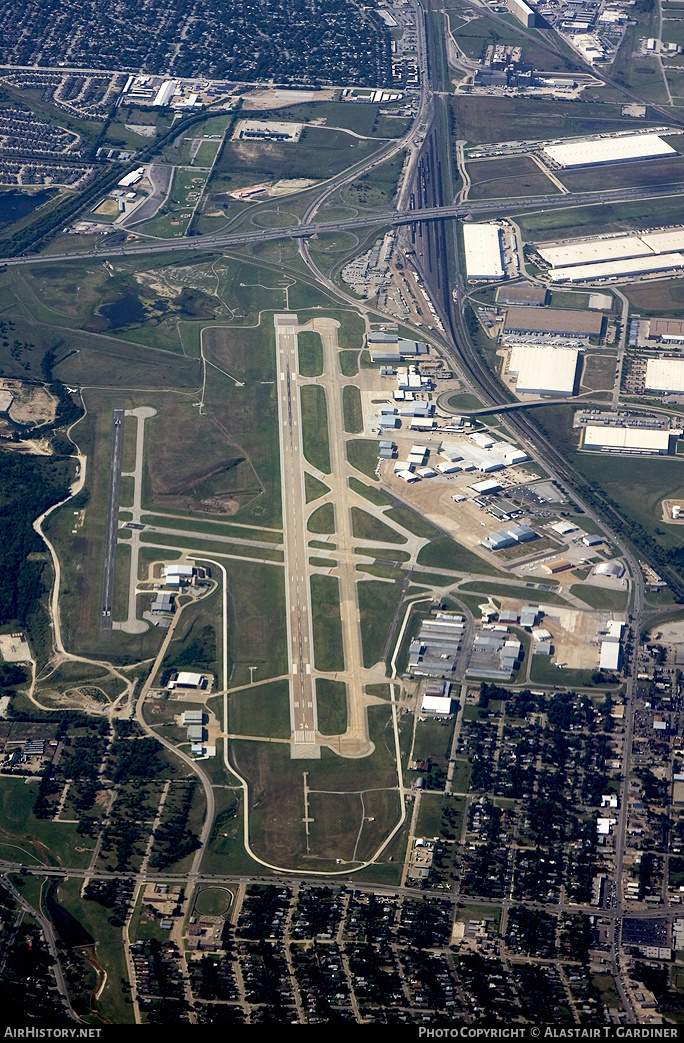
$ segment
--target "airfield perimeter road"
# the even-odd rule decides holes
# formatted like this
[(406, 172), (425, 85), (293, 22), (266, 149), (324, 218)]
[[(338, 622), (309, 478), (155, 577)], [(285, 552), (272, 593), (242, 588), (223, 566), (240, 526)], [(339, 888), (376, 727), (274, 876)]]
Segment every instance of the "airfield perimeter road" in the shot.
[(112, 449), (111, 454), (109, 499), (106, 520), (102, 593), (100, 630), (112, 630), (112, 619), (114, 588), (114, 580), (119, 510), (119, 492), (123, 443), (123, 427), (124, 409), (116, 408), (113, 413)]

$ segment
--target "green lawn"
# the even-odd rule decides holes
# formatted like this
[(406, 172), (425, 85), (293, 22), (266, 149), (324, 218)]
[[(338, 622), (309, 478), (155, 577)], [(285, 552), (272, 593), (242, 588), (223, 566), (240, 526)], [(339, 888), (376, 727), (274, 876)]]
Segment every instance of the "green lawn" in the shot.
[[(248, 735), (281, 738), (290, 738), (290, 730), (289, 683), (286, 679), (263, 684), (258, 684), (229, 696), (229, 732), (234, 735)], [(256, 679), (259, 672), (255, 671)]]
[(342, 627), (340, 614), (339, 583), (337, 577), (315, 574), (310, 577), (311, 597), (312, 625), (314, 644), (314, 660), (316, 669), (328, 672), (343, 671), (345, 666), (343, 648)]
[(306, 385), (301, 388), (302, 436), (303, 450), (306, 458), (311, 464), (324, 474), (329, 474), (331, 469), (329, 444), (327, 407), (325, 389), (317, 385)]
[(307, 527), (308, 531), (316, 533), (331, 534), (335, 532), (335, 520), (334, 507), (332, 503), (326, 503), (317, 508), (310, 516), (307, 523)]
[(351, 489), (358, 493), (370, 502), (377, 506), (389, 506), (393, 501), (382, 491), (373, 487), (369, 487), (354, 476), (349, 478), (349, 485)]
[(308, 503), (330, 492), (330, 488), (322, 482), (305, 471), (304, 477), (306, 502)]
[(397, 531), (361, 509), (353, 506), (351, 510), (353, 535), (357, 538), (371, 541), (394, 544), (404, 544), (408, 542), (407, 538)]
[(416, 512), (407, 507), (393, 507), (391, 510), (384, 512), (385, 517), (389, 518), (396, 522), (414, 535), (428, 539), (433, 539), (440, 536), (440, 532), (436, 527)]
[(400, 588), (397, 582), (392, 583), (368, 580), (357, 583), (357, 593), (360, 615), (364, 667), (368, 668), (383, 659), (385, 646), (389, 635), (390, 629), (400, 598)]
[(316, 683), (316, 699), (319, 731), (325, 735), (334, 735), (343, 734), (347, 728), (347, 688), (346, 683), (325, 678), (317, 678)]
[(339, 351), (338, 357), (340, 368), (343, 376), (348, 377), (356, 376), (358, 372), (358, 358), (359, 354), (358, 350), (347, 349)]
[(593, 586), (586, 583), (570, 586), (570, 593), (581, 599), (593, 608), (620, 611), (624, 611), (627, 605), (627, 591), (611, 589), (605, 587)]
[(375, 440), (363, 439), (353, 439), (346, 442), (347, 458), (350, 464), (374, 481), (379, 481), (376, 472), (378, 465), (379, 442)]
[(434, 568), (451, 569), (462, 572), (498, 576), (503, 574), (496, 567), (452, 539), (443, 537), (432, 541), (420, 550), (417, 560), (418, 564)]
[(302, 331), (297, 334), (298, 348), (299, 372), (304, 377), (316, 377), (322, 375), (324, 363), (322, 341), (319, 333), (312, 331)]
[(345, 385), (343, 389), (343, 407), (345, 431), (352, 434), (357, 434), (362, 432), (364, 428), (364, 422), (360, 389), (354, 385)]

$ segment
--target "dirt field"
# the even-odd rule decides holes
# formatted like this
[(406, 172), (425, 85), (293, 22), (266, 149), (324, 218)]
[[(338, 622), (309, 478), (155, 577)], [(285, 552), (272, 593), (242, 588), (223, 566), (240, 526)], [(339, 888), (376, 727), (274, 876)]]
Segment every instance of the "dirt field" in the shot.
[(23, 634), (13, 635), (0, 635), (0, 654), (5, 662), (27, 662), (31, 659), (30, 650)]
[(5, 379), (0, 382), (0, 398), (5, 391), (13, 397), (9, 410), (9, 415), (15, 423), (40, 425), (54, 420), (58, 400), (43, 387), (24, 384), (22, 381)]

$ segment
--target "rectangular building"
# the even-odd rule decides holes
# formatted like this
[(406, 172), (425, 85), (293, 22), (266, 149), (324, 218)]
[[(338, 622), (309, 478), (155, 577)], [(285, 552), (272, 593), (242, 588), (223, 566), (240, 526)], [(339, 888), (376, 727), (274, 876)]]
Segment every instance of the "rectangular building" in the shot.
[(649, 359), (647, 363), (645, 381), (645, 390), (675, 393), (684, 393), (684, 359)]
[(519, 394), (531, 394), (561, 396), (570, 396), (574, 393), (578, 367), (579, 350), (559, 347), (545, 347), (526, 345), (516, 345), (511, 351), (507, 372), (516, 377), (516, 389)]
[(636, 453), (643, 455), (667, 455), (670, 450), (670, 430), (596, 425), (587, 425), (584, 429), (582, 448), (594, 451)]
[(521, 23), (525, 27), (530, 28), (535, 26), (535, 15), (533, 10), (522, 0), (507, 0), (507, 5), (509, 10)]
[(492, 223), (475, 224), (463, 223), (463, 237), (466, 260), (467, 278), (474, 280), (496, 280), (504, 278), (504, 272), (501, 247), (501, 233), (499, 227)]
[(542, 156), (561, 168), (568, 168), (679, 155), (676, 150), (656, 134), (636, 134), (617, 137), (590, 139), (545, 146), (542, 150)]
[(604, 316), (601, 312), (584, 310), (523, 307), (513, 306), (508, 309), (505, 325), (505, 332), (528, 333), (545, 333), (572, 336), (600, 336), (604, 327)]
[(633, 275), (641, 275), (664, 271), (676, 271), (684, 268), (684, 252), (659, 255), (650, 254), (632, 259), (620, 260), (555, 269), (548, 273), (552, 282), (567, 282), (596, 281), (604, 279), (623, 279)]
[(649, 328), (648, 339), (652, 340), (661, 341), (684, 342), (684, 320), (680, 319), (654, 318), (649, 321)]

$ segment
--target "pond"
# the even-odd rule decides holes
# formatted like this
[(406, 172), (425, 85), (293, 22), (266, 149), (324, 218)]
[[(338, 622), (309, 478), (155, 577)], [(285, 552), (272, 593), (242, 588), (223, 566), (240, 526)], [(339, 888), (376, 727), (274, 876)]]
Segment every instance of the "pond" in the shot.
[(142, 324), (146, 317), (146, 311), (139, 297), (130, 292), (120, 299), (99, 309), (101, 314), (107, 318), (111, 328), (115, 329), (137, 324)]
[(28, 215), (45, 203), (55, 195), (56, 190), (52, 189), (38, 192), (27, 193), (13, 190), (6, 192), (0, 192), (0, 227), (13, 223)]

